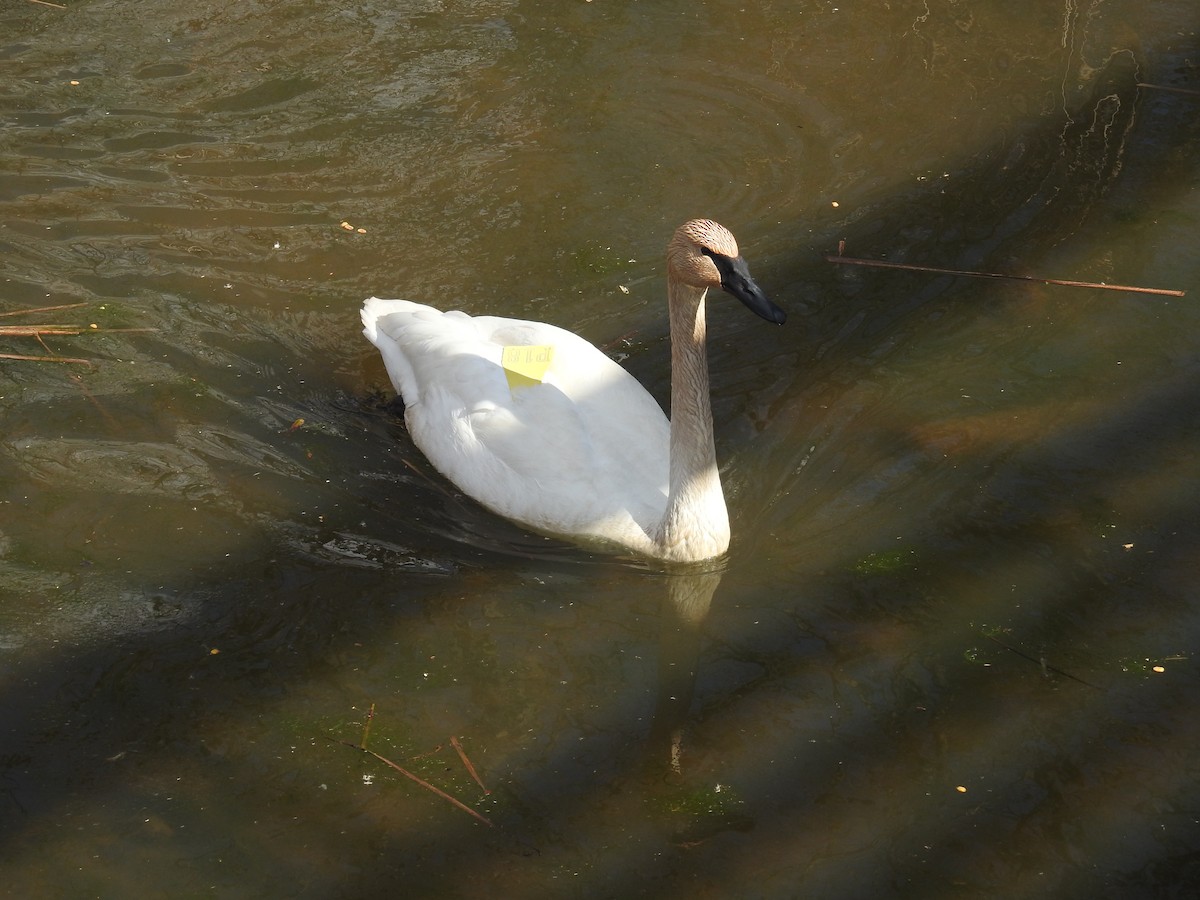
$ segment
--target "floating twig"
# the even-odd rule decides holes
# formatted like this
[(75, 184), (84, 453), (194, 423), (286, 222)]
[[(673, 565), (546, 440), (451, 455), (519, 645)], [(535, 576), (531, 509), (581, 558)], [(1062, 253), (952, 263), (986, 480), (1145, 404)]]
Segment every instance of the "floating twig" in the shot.
[(360, 740), (359, 749), (365, 750), (370, 729), (375, 712), (375, 704), (371, 703), (364, 725), (363, 732)]
[[(456, 807), (469, 814), (490, 827), (494, 827), (493, 823), (486, 817), (467, 806), (452, 796), (389, 759), (366, 747), (367, 740), (375, 713), (375, 705), (373, 702), (369, 708), (359, 745), (327, 735), (328, 739), (370, 755), (426, 789), (446, 800)], [(488, 793), (477, 773), (469, 761), (456, 738), (452, 737), (451, 740), (468, 770), (477, 783)]]
[[(102, 328), (94, 324), (85, 325), (41, 324), (0, 325), (0, 337), (33, 337), (46, 350), (46, 354), (39, 356), (23, 354), (0, 353), (0, 358), (9, 360), (66, 363), (93, 366), (90, 360), (57, 355), (43, 340), (43, 336), (76, 336), (84, 334), (144, 333), (158, 331), (154, 328)], [(73, 309), (89, 305), (85, 302), (0, 311), (0, 318)]]
[(467, 806), (449, 794), (376, 752), (367, 748), (358, 746), (348, 741), (337, 740), (342, 744), (372, 756), (422, 787), (441, 797), (478, 820), (490, 827), (494, 827), (493, 823), (485, 816)]
[(158, 330), (153, 328), (121, 328), (117, 329), (82, 326), (47, 324), (38, 324), (34, 325), (0, 325), (0, 336), (74, 335), (98, 333), (112, 334), (117, 333), (139, 333), (152, 332)]
[(76, 326), (67, 326), (48, 324), (41, 324), (37, 325), (10, 325), (0, 326), (0, 336), (11, 337), (36, 337), (43, 334), (54, 335), (75, 335), (81, 333), (82, 329)]
[(50, 2), (47, 0), (28, 0), (30, 2), (59, 9), (67, 9), (66, 5)]
[(86, 359), (56, 356), (50, 355), (30, 355), (20, 354), (0, 353), (0, 359), (20, 361), (32, 361), (76, 364), (80, 364), (89, 366), (93, 365), (91, 361)]
[(1186, 295), (1182, 290), (1163, 289), (1049, 278), (1017, 274), (997, 273), (963, 270), (851, 257), (830, 254), (824, 258), (830, 263), (844, 264), (955, 276), (1015, 280), (1042, 284), (1139, 293), (1165, 296), (1182, 297)]
[(33, 308), (18, 309), (0, 312), (0, 317), (5, 317), (64, 310), (79, 308), (88, 305), (85, 301), (80, 303), (65, 304), (48, 306)]
[(1135, 85), (1139, 88), (1157, 90), (1183, 94), (1193, 96), (1200, 96), (1200, 90), (1153, 84), (1140, 82)]
[(451, 736), (450, 740), (452, 745), (458, 754), (464, 766), (486, 795), (490, 795), (491, 791), (486, 786), (469, 759), (457, 737)]

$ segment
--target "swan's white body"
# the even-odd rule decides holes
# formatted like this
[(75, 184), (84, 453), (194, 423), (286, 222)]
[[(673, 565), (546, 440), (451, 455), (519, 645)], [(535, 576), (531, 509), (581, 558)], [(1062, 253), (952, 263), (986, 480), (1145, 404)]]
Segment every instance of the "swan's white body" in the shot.
[[(415, 443), (442, 474), (489, 509), (537, 531), (590, 543), (600, 543), (671, 561), (698, 561), (724, 554), (729, 542), (729, 522), (715, 462), (704, 339), (704, 298), (708, 285), (724, 286), (716, 268), (700, 254), (697, 236), (720, 239), (722, 257), (741, 262), (731, 235), (714, 223), (702, 221), (685, 224), (671, 244), (672, 253), (685, 243), (692, 248), (682, 267), (703, 270), (703, 284), (688, 284), (680, 265), (668, 265), (673, 356), (672, 407), (676, 422), (670, 423), (657, 403), (631, 375), (587, 341), (566, 330), (543, 323), (438, 310), (405, 300), (368, 299), (361, 310), (365, 336), (380, 350), (390, 378), (405, 404), (405, 421)], [(505, 347), (551, 347), (550, 362), (541, 379), (510, 384), (501, 360)], [(763, 298), (776, 322), (784, 314)]]
[[(657, 403), (629, 373), (579, 336), (549, 324), (439, 310), (407, 301), (370, 298), (362, 308), (367, 337), (380, 349), (393, 384), (404, 399), (406, 424), (415, 443), (446, 477), (492, 510), (544, 533), (614, 541), (639, 552), (648, 552), (648, 533), (662, 518), (668, 490), (669, 423)], [(552, 361), (541, 383), (511, 388), (500, 360), (504, 346), (552, 346)]]

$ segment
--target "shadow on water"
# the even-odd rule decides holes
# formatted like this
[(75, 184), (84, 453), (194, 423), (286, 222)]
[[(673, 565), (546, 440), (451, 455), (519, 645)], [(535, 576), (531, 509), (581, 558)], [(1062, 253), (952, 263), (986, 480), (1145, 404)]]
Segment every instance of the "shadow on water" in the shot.
[[(266, 323), (259, 362), (280, 386), (277, 395), (210, 395), (208, 421), (230, 421), (227, 436), (163, 430), (180, 387), (155, 385), (110, 404), (120, 438), (100, 425), (87, 437), (94, 451), (131, 443), (168, 478), (185, 474), (201, 520), (174, 541), (212, 546), (207, 567), (179, 574), (168, 557), (135, 560), (167, 587), (130, 597), (132, 625), (81, 629), (74, 646), (32, 647), (0, 683), (3, 732), (2, 858), (27, 860), (99, 808), (118, 808), (112, 839), (95, 838), (99, 874), (75, 885), (100, 894), (134, 888), (142, 855), (157, 854), (158, 807), (176, 790), (155, 762), (166, 756), (190, 784), (179, 798), (203, 833), (178, 875), (233, 892), (332, 896), (475, 892), (499, 883), (511, 897), (561, 890), (591, 896), (789, 896), (801, 881), (806, 896), (1182, 896), (1199, 881), (1193, 672), (1155, 682), (1127, 668), (1163, 641), (1142, 631), (1172, 621), (1176, 646), (1187, 654), (1200, 636), (1196, 602), (1196, 358), (1171, 351), (1174, 375), (1104, 398), (1077, 395), (1069, 406), (1032, 394), (968, 416), (950, 405), (941, 420), (915, 422), (902, 395), (877, 416), (872, 372), (924, 363), (907, 355), (914, 342), (961, 351), (963, 305), (986, 302), (993, 323), (1053, 314), (1085, 327), (1087, 320), (1039, 288), (992, 292), (945, 279), (829, 270), (812, 252), (796, 263), (775, 234), (755, 271), (775, 294), (806, 297), (796, 336), (772, 345), (786, 371), (736, 373), (759, 390), (753, 426), (716, 405), (740, 444), (775, 421), (812, 421), (813, 444), (763, 450), (780, 481), (820, 470), (802, 514), (776, 500), (742, 517), (763, 545), (753, 572), (734, 559), (724, 579), (741, 587), (725, 605), (714, 575), (665, 579), (507, 530), (425, 471), (399, 425), (362, 400), (358, 374), (327, 371), (338, 339), (266, 346), (281, 322)], [(623, 592), (646, 579), (663, 581), (663, 607), (623, 611), (661, 624), (656, 662), (620, 662), (631, 679), (658, 680), (657, 700), (629, 689), (536, 752), (510, 739), (491, 833), (437, 805), (358, 802), (347, 816), (345, 793), (358, 775), (293, 704), (296, 685), (319, 675), (346, 691), (396, 691), (393, 682), (360, 683), (338, 671), (437, 668), (418, 645), (394, 647), (436, 610), (462, 606), (463, 667), (479, 666), (479, 621), (522, 620), (501, 635), (522, 645), (539, 680), (556, 677), (531, 635), (598, 625)], [(1074, 241), (1114, 208), (1141, 210), (1194, 172), (1194, 100), (1138, 93), (1139, 69), (1117, 55), (1063, 124), (986, 151), (952, 196), (899, 196), (870, 219), (811, 239), (826, 251), (845, 236), (852, 251), (962, 268), (1037, 268), (1071, 263)], [(3, 473), (10, 484), (77, 477), (84, 458), (35, 444), (37, 407), (8, 412)], [(441, 733), (482, 707), (517, 713), (512, 728), (541, 726), (503, 696), (523, 685), (499, 664), (490, 685), (446, 689), (448, 705), (402, 713), (414, 733)], [(254, 328), (252, 316), (217, 323), (196, 309), (196, 333), (162, 346), (173, 371), (223, 365), (221, 327)], [(521, 582), (552, 579), (587, 590), (576, 613), (525, 597)], [(1028, 602), (960, 612), (958, 599), (1004, 579)], [(712, 816), (694, 813), (716, 779), (735, 772), (740, 796)], [(880, 517), (848, 546), (821, 540), (864, 506)], [(1106, 526), (1120, 496), (1120, 535), (1099, 551), (1080, 544), (1080, 532)], [(153, 505), (139, 488), (113, 501), (116, 521), (135, 520)], [(82, 585), (88, 561), (57, 559), (49, 548), (41, 560)], [(941, 503), (919, 507), (921, 477), (942, 481)], [(296, 333), (340, 329), (338, 313), (295, 324)], [(71, 527), (69, 505), (45, 509), (47, 531)], [(562, 705), (595, 701), (584, 670)], [(298, 761), (276, 767), (250, 748), (258, 742)], [(359, 446), (361, 471), (339, 469), (346, 442)], [(337, 782), (324, 798), (307, 780), (316, 771)], [(61, 860), (46, 858), (39, 875), (53, 885)], [(10, 494), (3, 501), (38, 509), (40, 497)], [(282, 707), (296, 729), (280, 740)], [(329, 430), (290, 429), (302, 417)], [(141, 521), (148, 542), (164, 523)], [(489, 608), (493, 592), (515, 611)], [(250, 88), (236, 103), (264, 103)]]

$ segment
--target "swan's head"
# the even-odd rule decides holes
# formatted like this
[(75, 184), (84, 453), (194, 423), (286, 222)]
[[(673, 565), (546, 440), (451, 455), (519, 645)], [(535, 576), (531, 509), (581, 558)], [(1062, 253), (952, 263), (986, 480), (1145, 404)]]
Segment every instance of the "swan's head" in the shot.
[(678, 228), (668, 246), (667, 259), (669, 278), (699, 288), (720, 288), (736, 297), (751, 310), (764, 319), (781, 325), (786, 321), (786, 313), (767, 298), (765, 294), (752, 278), (745, 260), (740, 256), (736, 240), (726, 228), (711, 220), (697, 219), (688, 222)]

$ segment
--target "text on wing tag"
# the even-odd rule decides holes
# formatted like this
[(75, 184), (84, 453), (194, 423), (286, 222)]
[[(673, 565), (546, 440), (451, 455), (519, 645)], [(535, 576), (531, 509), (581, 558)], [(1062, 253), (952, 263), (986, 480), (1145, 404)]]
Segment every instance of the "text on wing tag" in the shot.
[(503, 348), (501, 361), (510, 389), (530, 386), (542, 383), (553, 358), (553, 347), (548, 345), (524, 345), (522, 346), (507, 346)]

